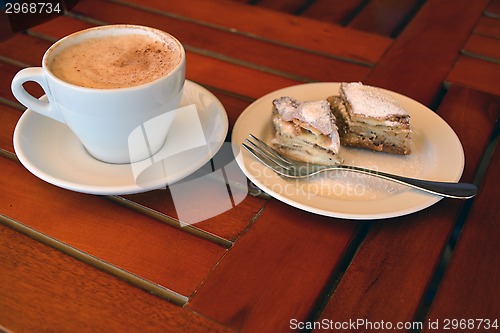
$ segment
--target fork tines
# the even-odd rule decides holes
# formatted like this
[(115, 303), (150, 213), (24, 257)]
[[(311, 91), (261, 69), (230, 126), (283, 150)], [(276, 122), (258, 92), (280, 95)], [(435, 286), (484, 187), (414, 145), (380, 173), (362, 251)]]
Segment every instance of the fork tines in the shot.
[(289, 161), (280, 155), (276, 151), (254, 135), (251, 134), (249, 135), (254, 141), (245, 138), (245, 142), (249, 144), (242, 143), (242, 146), (261, 162), (266, 166), (278, 173), (282, 174), (288, 170), (291, 165)]
[(276, 150), (272, 148), (264, 142), (252, 134), (249, 134), (250, 137), (258, 143), (258, 145), (255, 144), (246, 138), (246, 141), (249, 142), (255, 147), (263, 151), (274, 158), (277, 162), (282, 162), (278, 164), (290, 165), (292, 164), (288, 159), (279, 154)]

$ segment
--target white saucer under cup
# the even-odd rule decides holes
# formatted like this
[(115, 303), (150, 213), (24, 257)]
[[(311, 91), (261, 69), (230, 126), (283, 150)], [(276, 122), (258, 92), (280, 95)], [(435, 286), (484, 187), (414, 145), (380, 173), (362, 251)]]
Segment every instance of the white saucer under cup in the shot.
[[(167, 137), (165, 143), (158, 153), (152, 156), (152, 160), (166, 163), (168, 172), (161, 173), (154, 169), (149, 171), (147, 167), (138, 172), (140, 165), (132, 164), (111, 164), (100, 161), (92, 157), (66, 125), (27, 109), (21, 117), (14, 131), (14, 149), (21, 163), (34, 175), (56, 186), (79, 192), (104, 195), (113, 195), (137, 193), (163, 188), (190, 175), (210, 160), (217, 152), (224, 142), (228, 129), (228, 120), (224, 107), (213, 94), (196, 83), (186, 80), (180, 104), (180, 111), (172, 122), (172, 130)], [(175, 143), (199, 144), (183, 152)], [(198, 133), (194, 141), (190, 134), (194, 132)], [(192, 124), (196, 119), (197, 125)]]

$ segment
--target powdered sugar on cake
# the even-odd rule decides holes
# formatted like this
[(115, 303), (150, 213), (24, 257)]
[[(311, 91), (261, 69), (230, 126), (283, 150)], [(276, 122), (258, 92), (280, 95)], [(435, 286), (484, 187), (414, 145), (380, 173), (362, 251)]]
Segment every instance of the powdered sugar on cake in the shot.
[(353, 83), (341, 83), (339, 92), (340, 96), (327, 97), (337, 121), (342, 145), (368, 149), (384, 152), (407, 155), (411, 153), (411, 136), (410, 115), (392, 96), (372, 87), (364, 86), (358, 82)]
[(337, 127), (335, 124), (335, 117), (331, 112), (329, 102), (325, 100), (315, 101), (300, 101), (288, 96), (285, 96), (280, 98), (273, 100), (274, 111), (273, 112), (273, 122), (275, 130), (275, 136), (272, 142), (273, 146), (281, 153), (291, 158), (307, 162), (328, 165), (340, 163), (341, 159), (337, 155), (340, 145), (340, 140)]
[(286, 96), (280, 98), (273, 101), (273, 104), (281, 116), (284, 121), (292, 121), (296, 112), (296, 110), (300, 102), (290, 97)]
[(351, 83), (342, 83), (345, 94), (344, 98), (350, 103), (352, 113), (361, 116), (380, 119), (388, 119), (394, 116), (408, 116), (407, 112), (400, 106), (398, 102), (389, 96), (365, 86), (359, 82), (353, 82)]
[(334, 129), (332, 123), (332, 118), (333, 116), (330, 111), (330, 104), (326, 101), (304, 102), (300, 104), (296, 111), (295, 118), (308, 124), (314, 128), (320, 131), (323, 135), (328, 135), (332, 133)]
[(328, 135), (334, 131), (332, 124), (332, 117), (334, 117), (331, 113), (329, 104), (326, 100), (318, 101), (307, 101), (301, 102), (287, 96), (272, 101), (274, 105), (282, 117), (283, 120), (288, 121), (293, 121), (294, 119), (309, 125), (323, 134)]

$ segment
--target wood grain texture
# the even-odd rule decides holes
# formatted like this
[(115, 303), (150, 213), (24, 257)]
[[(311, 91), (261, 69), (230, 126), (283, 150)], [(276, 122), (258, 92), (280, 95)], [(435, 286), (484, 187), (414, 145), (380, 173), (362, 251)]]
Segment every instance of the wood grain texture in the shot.
[(305, 320), (329, 279), (356, 230), (357, 222), (345, 221), (319, 216), (295, 209), (275, 200), (271, 200), (263, 212), (244, 235), (239, 239), (218, 266), (213, 271), (188, 304), (189, 308), (204, 314), (241, 332), (279, 332), (288, 331), (290, 319)]
[[(191, 20), (198, 20), (210, 25), (232, 30), (236, 33), (244, 34), (252, 38), (262, 39), (268, 42), (321, 53), (362, 62), (376, 63), (391, 44), (391, 39), (341, 27), (340, 26), (303, 17), (299, 17), (244, 4), (221, 0), (191, 0), (190, 2), (150, 0), (147, 5), (154, 10), (159, 10), (167, 15), (179, 15), (183, 17), (187, 17)], [(142, 2), (138, 0), (127, 0), (126, 2), (140, 7)], [(357, 43), (351, 43), (354, 39)]]
[(372, 0), (365, 6), (362, 9), (353, 19), (348, 26), (355, 29), (372, 33), (384, 36), (392, 37), (397, 35), (399, 31), (403, 29), (413, 13), (419, 8), (419, 0)]
[[(438, 93), (451, 68), (460, 50), (467, 40), (471, 31), (481, 16), (484, 9), (489, 2), (485, 0), (453, 2), (442, 0), (426, 2), (398, 37), (391, 49), (387, 52), (365, 81), (368, 83), (396, 91), (412, 98), (424, 104), (429, 105), (438, 97)], [(456, 17), (464, 17), (457, 21)]]
[[(130, 23), (152, 26), (168, 32), (177, 37), (184, 45), (187, 50), (196, 53), (211, 56), (230, 63), (235, 62), (239, 65), (258, 69), (264, 72), (280, 73), (284, 76), (301, 81), (322, 80), (332, 80), (336, 77), (342, 77), (354, 79), (355, 75), (362, 76), (367, 74), (369, 69), (365, 66), (351, 64), (326, 56), (257, 39), (244, 34), (236, 33), (228, 27), (225, 29), (199, 24), (195, 21), (189, 21), (140, 10), (131, 7), (125, 6), (116, 12), (116, 5), (105, 1), (90, 1), (86, 0), (80, 2), (75, 9), (78, 13), (93, 17), (108, 23), (118, 23), (126, 21)], [(190, 74), (190, 66), (195, 66), (194, 62), (203, 62), (191, 59), (188, 55), (187, 62), (187, 74)], [(303, 59), (309, 66), (297, 66), (296, 59)], [(220, 66), (214, 67), (219, 71), (224, 70)]]
[(349, 1), (341, 0), (316, 0), (309, 5), (301, 14), (301, 16), (312, 18), (341, 25), (345, 25), (352, 20), (353, 17), (363, 8), (365, 1), (361, 0), (353, 0)]
[(264, 8), (327, 22), (350, 27), (358, 31), (363, 31), (374, 35), (378, 35), (393, 38), (400, 32), (411, 19), (412, 16), (419, 8), (421, 1), (415, 0), (385, 0), (381, 1), (377, 0), (364, 1), (360, 0), (343, 1), (335, 0), (315, 0), (311, 1), (299, 0), (259, 0), (252, 3), (252, 5)]
[[(255, 99), (271, 91), (284, 87), (299, 83), (301, 82), (296, 78), (291, 78), (264, 71), (250, 67), (242, 67), (237, 63), (230, 62), (199, 52), (190, 52), (188, 49), (186, 57), (187, 66), (186, 73), (186, 77), (191, 80), (221, 91), (231, 92), (233, 96), (240, 96), (245, 99)], [(157, 15), (155, 20), (151, 20), (151, 13), (142, 13), (147, 18), (142, 20), (141, 19), (141, 11), (133, 10), (129, 14), (135, 18), (128, 23), (140, 23), (159, 28), (169, 28), (162, 25), (166, 22), (163, 17)], [(74, 32), (73, 26), (69, 25), (67, 29), (60, 25), (59, 18), (46, 23), (42, 29), (47, 33), (58, 28), (58, 34), (62, 34), (61, 31), (66, 35)], [(114, 17), (113, 6), (107, 10), (110, 19)], [(233, 86), (232, 82), (247, 82), (244, 84)], [(76, 9), (83, 8), (84, 3), (79, 3)], [(198, 39), (203, 38), (203, 35), (197, 35)], [(254, 80), (247, 80), (250, 76)], [(219, 73), (224, 73), (224, 75), (219, 75)], [(196, 30), (194, 26), (192, 29)]]
[(236, 96), (230, 92), (225, 91), (217, 89), (205, 84), (204, 86), (210, 90), (222, 103), (227, 113), (229, 124), (229, 128), (232, 129), (237, 119), (243, 110), (250, 105), (254, 98), (243, 98), (239, 96)]
[[(474, 33), (468, 39), (462, 50), (462, 54), (458, 59), (446, 79), (447, 83), (454, 83), (464, 85), (479, 90), (498, 95), (500, 92), (500, 43), (497, 39), (500, 35), (500, 19), (482, 16), (477, 23), (474, 29)], [(483, 15), (492, 15), (491, 10), (495, 8), (493, 0), (485, 11)]]
[(498, 38), (500, 35), (500, 17), (498, 18), (494, 18), (486, 16), (483, 16), (479, 21), (474, 30), (474, 33)]
[[(225, 105), (231, 127), (244, 109), (254, 100), (277, 89), (309, 81), (357, 81), (397, 91), (435, 109), (460, 137), (467, 159), (462, 180), (473, 180), (499, 114), (497, 60), (498, 39), (498, 0), (458, 1), (416, 1), (422, 5), (414, 17), (411, 9), (398, 7), (393, 17), (388, 14), (391, 7), (376, 7), (384, 2), (352, 0), (339, 5), (337, 1), (301, 1), (310, 8), (297, 16), (289, 6), (282, 12), (238, 1), (214, 0), (165, 1), (161, 0), (81, 0), (71, 13), (30, 29), (0, 43), (0, 222), (15, 219), (18, 226), (33, 227), (36, 241), (0, 225), (0, 266), (9, 268), (0, 270), (0, 329), (18, 332), (84, 331), (193, 331), (290, 332), (290, 320), (346, 320), (358, 318), (396, 322), (410, 320), (422, 314), (423, 302), (456, 222), (464, 220), (465, 226), (428, 318), (493, 316), (499, 305), (493, 297), (498, 291), (497, 233), (493, 221), (499, 213), (494, 201), (498, 195), (498, 152), (494, 157), (470, 211), (460, 201), (444, 200), (427, 209), (405, 217), (365, 223), (319, 216), (295, 209), (274, 199), (246, 197), (232, 209), (194, 225), (195, 229), (223, 237), (222, 242), (196, 236), (157, 217), (178, 218), (182, 215), (175, 206), (171, 189), (121, 197), (105, 198), (66, 191), (46, 183), (32, 175), (12, 156), (12, 131), (23, 110), (10, 93), (10, 79), (23, 66), (39, 66), (42, 53), (54, 41), (70, 33), (99, 24), (128, 22), (148, 25), (174, 32), (187, 47), (188, 67), (187, 78), (211, 90)], [(83, 252), (82, 262), (89, 258), (133, 274), (136, 278), (181, 293), (188, 304), (183, 308), (144, 292), (133, 281), (114, 278), (112, 270), (102, 271), (72, 258), (69, 248)], [(184, 196), (193, 200), (187, 212), (197, 217), (230, 202), (228, 186), (205, 179)], [(60, 241), (61, 252), (44, 245), (42, 232)], [(218, 156), (208, 166), (208, 173), (224, 167), (230, 162)], [(383, 35), (408, 18), (412, 19), (393, 39)], [(336, 18), (322, 23), (313, 8)], [(41, 88), (31, 84), (29, 90), (41, 95)], [(485, 61), (473, 56), (472, 52), (490, 57)], [(359, 31), (366, 24), (373, 32)], [(416, 2), (403, 0), (393, 6)], [(378, 15), (389, 19), (377, 23)], [(463, 274), (464, 266), (474, 269)]]
[[(440, 259), (461, 207), (461, 202), (443, 199), (434, 206), (406, 217), (378, 222), (371, 230), (343, 278), (321, 317), (337, 321), (343, 321), (355, 318), (366, 318), (373, 322), (382, 320), (394, 322), (401, 321), (411, 321), (415, 315), (428, 284)], [(467, 163), (463, 177), (463, 181), (471, 181), (479, 163), (485, 146), (489, 139), (494, 124), (491, 113), (496, 107), (490, 96), (460, 87), (451, 87), (439, 109), (439, 113), (454, 129), (463, 144)], [(470, 117), (476, 119), (475, 130), (471, 130)], [(476, 128), (482, 128), (481, 134)]]
[[(28, 172), (20, 163), (0, 157), (0, 188), (11, 188), (8, 196), (0, 195), (0, 209), (3, 214), (30, 227), (130, 272), (188, 297), (224, 254), (225, 249), (207, 241), (110, 202), (99, 196), (87, 195), (60, 189), (37, 178)], [(43, 198), (51, 198), (49, 203)]]
[(500, 94), (500, 63), (497, 63), (490, 61), (464, 55), (465, 56), (460, 56), (452, 70), (449, 74), (446, 79), (447, 82), (467, 86), (471, 88), (493, 94)]
[(489, 36), (475, 34), (471, 35), (463, 49), (466, 54), (473, 57), (483, 58), (484, 60), (488, 60), (500, 64), (500, 40)]
[[(30, 30), (34, 36), (22, 34), (16, 34), (11, 38), (0, 44), (0, 53), (7, 58), (22, 62), (30, 66), (40, 66), (41, 59), (46, 49), (52, 44), (52, 40), (56, 40), (81, 29), (89, 28), (94, 26), (83, 21), (65, 16), (57, 18), (57, 19), (35, 27)], [(247, 107), (257, 96), (251, 97), (237, 97), (233, 91), (229, 93), (223, 89), (228, 89), (227, 84), (218, 89), (214, 86), (218, 83), (203, 78), (204, 71), (198, 75), (195, 75), (197, 71), (193, 69), (189, 71), (194, 74), (189, 78), (205, 85), (220, 99), (228, 114), (229, 122), (231, 128), (243, 109)], [(9, 67), (6, 71), (6, 75), (12, 77), (21, 67)], [(33, 84), (34, 89), (39, 89), (34, 93), (42, 94), (41, 89)], [(280, 86), (297, 83), (295, 81), (287, 81)], [(203, 71), (210, 70), (214, 66), (202, 67)], [(250, 72), (246, 75), (256, 76), (256, 72)], [(14, 100), (10, 93), (5, 94), (12, 100)], [(211, 59), (208, 57), (201, 57), (200, 60)], [(280, 82), (279, 78), (275, 77), (276, 81)], [(35, 36), (41, 36), (46, 39), (39, 38)], [(267, 80), (267, 76), (262, 78)]]
[(492, 16), (490, 17), (500, 18), (500, 1), (498, 0), (491, 0), (487, 8), (486, 7), (485, 15)]
[(303, 0), (259, 0), (256, 4), (260, 7), (286, 13), (295, 14), (308, 2)]
[[(498, 296), (498, 282), (500, 278), (500, 244), (498, 240), (500, 236), (498, 225), (500, 214), (500, 209), (498, 205), (491, 206), (491, 202), (497, 200), (500, 196), (500, 191), (498, 186), (500, 165), (500, 152), (497, 146), (478, 195), (475, 199), (469, 216), (453, 253), (447, 270), (438, 290), (435, 300), (427, 317), (431, 322), (439, 318), (442, 323), (445, 318), (466, 319), (489, 319), (491, 324), (497, 319), (500, 307), (500, 300)], [(484, 329), (484, 325), (478, 330), (478, 322), (474, 322), (474, 326), (468, 326), (460, 331), (466, 332), (476, 328), (476, 332)], [(463, 274), (471, 271), (475, 274)], [(424, 332), (431, 332), (431, 330), (424, 330)]]
[[(10, 59), (32, 66), (41, 66), (42, 58), (45, 52), (50, 46), (52, 43), (48, 41), (21, 33), (17, 33), (9, 39), (1, 43), (0, 44), (0, 54), (8, 59)], [(23, 45), (26, 47), (21, 47)]]
[[(235, 241), (248, 227), (253, 219), (259, 212), (265, 204), (265, 199), (254, 197), (248, 194), (246, 183), (239, 185), (230, 180), (231, 185), (227, 186), (222, 173), (228, 170), (217, 169), (214, 174), (208, 173), (187, 181), (182, 181), (171, 188), (139, 194), (124, 196), (129, 200), (179, 220), (183, 223), (191, 224), (192, 226), (231, 241)], [(189, 192), (188, 188), (197, 188), (194, 192)], [(171, 193), (172, 189), (176, 195), (174, 200)], [(179, 215), (176, 207), (182, 210)], [(219, 200), (225, 196), (227, 196), (225, 200)], [(197, 202), (193, 207), (192, 202)]]
[(155, 332), (161, 331), (166, 332), (229, 332), (230, 330), (200, 315), (166, 301), (134, 287), (125, 282), (100, 271), (0, 224), (0, 296), (0, 325), (12, 332)]
[(14, 108), (1, 104), (0, 105), (0, 148), (13, 153), (14, 152), (13, 141), (13, 135), (16, 123), (23, 112)]
[[(462, 144), (465, 156), (465, 165), (462, 179), (468, 181), (472, 181), (487, 144), (500, 112), (498, 105), (498, 99), (484, 92), (472, 90), (460, 85), (452, 85), (447, 93), (443, 102), (438, 111), (438, 113), (450, 126), (454, 130)], [(470, 123), (473, 118), (473, 127)]]
[[(0, 76), (6, 78), (6, 80), (1, 80), (0, 85), (0, 97), (8, 100), (12, 102), (18, 103), (11, 91), (11, 83), (16, 73), (22, 69), (21, 67), (0, 61)], [(41, 87), (33, 82), (27, 82), (24, 86), (27, 91), (36, 97), (42, 96), (44, 93)]]

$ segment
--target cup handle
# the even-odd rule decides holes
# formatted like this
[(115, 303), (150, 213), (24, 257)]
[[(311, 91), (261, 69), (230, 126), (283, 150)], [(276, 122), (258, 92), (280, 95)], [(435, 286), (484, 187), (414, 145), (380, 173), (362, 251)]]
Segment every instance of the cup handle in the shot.
[[(51, 95), (43, 69), (40, 67), (32, 67), (23, 69), (16, 74), (12, 80), (11, 89), (14, 96), (18, 101), (30, 109), (43, 115), (51, 118), (63, 123), (65, 122), (63, 118), (56, 108)], [(48, 99), (48, 102), (40, 100), (28, 93), (23, 86), (24, 82), (32, 81), (38, 83), (44, 91)]]

